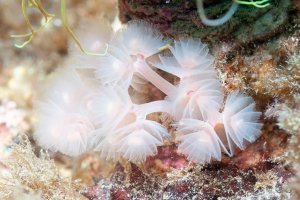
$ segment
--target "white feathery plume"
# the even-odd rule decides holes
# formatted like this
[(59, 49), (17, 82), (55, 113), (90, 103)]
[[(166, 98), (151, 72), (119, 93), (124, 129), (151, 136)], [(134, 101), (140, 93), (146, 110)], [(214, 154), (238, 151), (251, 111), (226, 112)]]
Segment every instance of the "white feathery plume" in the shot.
[(122, 112), (124, 116), (129, 110), (131, 105), (131, 101), (127, 91), (122, 88), (116, 87), (110, 87), (94, 88), (92, 85), (86, 84), (82, 81), (77, 72), (72, 68), (63, 68), (56, 71), (49, 83), (37, 107), (38, 121), (36, 128), (36, 138), (39, 144), (54, 151), (59, 151), (68, 155), (75, 156), (88, 150), (93, 146), (91, 138), (95, 135), (96, 129), (103, 129), (109, 127), (115, 127), (122, 119)]
[(203, 120), (209, 120), (209, 114), (214, 112), (218, 112), (220, 108), (223, 101), (223, 94), (220, 81), (216, 79), (206, 79), (208, 80), (203, 80), (195, 82), (191, 81), (191, 82), (187, 81), (179, 84), (175, 90), (167, 98), (173, 105), (173, 116), (177, 122), (178, 121), (183, 118), (193, 118)]
[(127, 91), (119, 87), (115, 87), (109, 86), (107, 87), (102, 87), (94, 91), (96, 92), (90, 93), (87, 97), (82, 97), (81, 105), (81, 111), (87, 115), (93, 121), (97, 128), (106, 128), (107, 126), (114, 127), (122, 120), (122, 116), (124, 115), (131, 109), (132, 103)]
[[(202, 163), (209, 162), (210, 157), (205, 152), (210, 148), (206, 146), (200, 149), (203, 145), (198, 148), (197, 138), (201, 138), (200, 141), (204, 140), (203, 137), (206, 138), (208, 133), (218, 141), (219, 147), (215, 141), (214, 143), (215, 151), (211, 149), (207, 152), (217, 152), (219, 156), (222, 151), (230, 156), (234, 155), (236, 147), (238, 147), (243, 150), (245, 149), (247, 143), (253, 142), (260, 136), (262, 124), (257, 122), (261, 114), (261, 113), (255, 111), (255, 104), (252, 98), (245, 95), (237, 90), (228, 95), (223, 113), (219, 113), (218, 111), (212, 111), (204, 121), (200, 121), (195, 119), (182, 119), (178, 124), (177, 132), (180, 134), (184, 133), (184, 136), (177, 136), (176, 139), (182, 142), (181, 143), (178, 148), (182, 152), (186, 155), (188, 155), (188, 159)], [(196, 149), (196, 145), (199, 151), (191, 154), (191, 150)], [(217, 154), (214, 154), (214, 158), (218, 160)], [(188, 144), (188, 148), (186, 148)]]
[(96, 151), (99, 151), (101, 156), (106, 159), (117, 160), (119, 156), (115, 149), (115, 137), (112, 133), (119, 127), (131, 122), (135, 117), (132, 117), (130, 114), (133, 107), (133, 104), (127, 91), (120, 87), (104, 87), (100, 89), (102, 90), (101, 95), (96, 98), (93, 98), (90, 104), (93, 105), (92, 108), (94, 109), (92, 115), (96, 117), (97, 121), (100, 125), (92, 134), (91, 139)]
[(100, 155), (103, 159), (108, 160), (116, 161), (120, 158), (120, 154), (117, 149), (118, 148), (115, 136), (113, 133), (113, 129), (108, 128), (106, 129), (99, 129), (94, 132), (93, 141), (95, 147), (94, 150), (100, 153)]
[(71, 156), (77, 156), (86, 151), (91, 149), (91, 145), (89, 143), (89, 139), (95, 128), (91, 120), (81, 110), (81, 99), (90, 94), (92, 88), (85, 85), (73, 68), (64, 68), (56, 71), (51, 79), (50, 79), (42, 97), (36, 107), (38, 118), (35, 131), (35, 138), (40, 145), (53, 151), (58, 151)]
[(117, 32), (115, 36), (112, 40), (111, 44), (115, 46), (122, 46), (130, 55), (137, 56), (139, 55), (146, 58), (158, 52), (159, 52), (160, 48), (167, 44), (167, 42), (163, 40), (163, 35), (158, 31), (152, 27), (149, 23), (142, 21), (137, 20), (129, 21), (125, 28), (121, 29)]
[(87, 96), (95, 89), (88, 84), (85, 84), (79, 75), (74, 68), (68, 67), (64, 67), (62, 68), (58, 68), (55, 72), (51, 74), (49, 78), (43, 86), (40, 96), (40, 99), (43, 101), (53, 102), (58, 105), (66, 111), (73, 112), (80, 112), (80, 102), (82, 98)]
[(136, 105), (132, 104), (132, 109), (126, 114), (122, 114), (118, 121), (118, 126), (111, 126), (104, 129), (99, 129), (95, 131), (94, 139), (95, 143), (95, 150), (100, 152), (100, 154), (103, 158), (108, 159), (115, 160), (119, 158), (120, 156), (129, 160), (135, 163), (144, 162), (148, 156), (154, 156), (157, 152), (157, 146), (163, 145), (163, 139), (169, 136), (167, 130), (160, 124), (154, 121), (146, 120), (146, 116), (151, 113), (156, 112), (163, 112), (169, 109), (162, 108), (168, 104), (164, 101), (159, 101), (140, 105)]
[[(138, 59), (144, 60), (148, 57), (158, 52), (159, 52), (160, 48), (166, 44), (163, 40), (163, 36), (159, 32), (152, 28), (152, 26), (147, 23), (140, 21), (132, 21), (124, 28), (118, 31), (113, 38), (109, 45), (108, 51), (107, 55), (103, 56), (95, 56), (94, 61), (95, 65), (88, 65), (91, 67), (85, 67), (94, 69), (96, 78), (101, 81), (101, 84), (106, 85), (118, 85), (127, 88), (131, 85), (135, 90), (142, 91), (142, 85), (146, 83), (147, 75), (146, 77), (137, 70), (134, 65)], [(144, 67), (151, 68), (147, 65), (143, 65), (143, 69)]]
[(203, 164), (204, 163), (209, 163), (213, 159), (220, 161), (221, 159), (221, 151), (226, 150), (216, 133), (212, 126), (207, 122), (202, 121), (195, 119), (182, 119), (177, 125), (177, 133), (176, 140), (180, 141), (178, 148), (179, 152), (180, 152), (187, 156), (188, 160)]
[(97, 79), (99, 79), (102, 85), (110, 85), (117, 86), (115, 85), (121, 86), (127, 89), (132, 82), (132, 80), (134, 73), (133, 63), (131, 58), (126, 52), (124, 49), (118, 48), (110, 45), (109, 50), (107, 55), (99, 58), (98, 61), (98, 65), (95, 69), (95, 75)]
[(52, 102), (43, 103), (37, 104), (38, 110), (38, 122), (35, 128), (35, 138), (39, 145), (54, 152), (58, 151), (64, 154), (71, 156), (77, 156), (91, 149), (91, 147), (89, 139), (91, 134), (94, 130), (94, 126), (90, 120), (85, 116), (79, 113), (70, 113), (68, 110), (67, 112), (57, 105)]
[[(144, 84), (147, 83), (149, 71), (149, 69), (151, 74), (155, 73), (157, 78), (158, 76), (146, 63), (143, 58), (140, 62), (140, 57), (135, 59), (132, 58), (125, 49), (119, 48), (113, 47), (115, 46), (110, 46), (108, 55), (101, 57), (98, 62), (99, 66), (95, 70), (95, 77), (104, 85), (121, 86), (125, 88), (125, 89), (131, 86), (137, 91), (141, 91)], [(158, 77), (162, 80), (164, 78)], [(147, 75), (143, 72), (146, 71)], [(142, 68), (144, 70), (138, 70)]]
[(72, 41), (70, 42), (71, 44), (69, 51), (72, 58), (68, 61), (76, 68), (95, 68), (99, 66), (99, 60), (102, 56), (101, 55), (106, 53), (108, 49), (108, 44), (110, 41), (113, 34), (112, 28), (109, 22), (103, 18), (99, 19), (89, 19), (91, 18), (80, 21), (79, 26), (74, 32), (78, 39), (83, 49), (89, 54), (95, 54), (93, 55), (88, 55), (82, 52), (76, 44)]
[(226, 134), (226, 138), (229, 145), (230, 156), (234, 155), (235, 147), (236, 146), (243, 150), (245, 149), (247, 142), (254, 142), (261, 134), (262, 124), (257, 122), (262, 112), (255, 111), (255, 103), (252, 97), (247, 96), (238, 90), (237, 90), (230, 93), (227, 97), (223, 113), (222, 112), (223, 122)]
[(125, 126), (135, 120), (136, 117), (134, 113), (132, 113), (133, 104), (128, 93), (128, 91), (123, 89), (119, 87), (114, 88), (109, 86), (106, 91), (104, 89), (103, 96), (99, 99), (95, 101), (98, 102), (99, 111), (100, 117), (103, 124), (102, 126), (96, 129), (91, 137), (92, 143), (93, 141), (94, 150), (100, 152), (101, 157), (108, 160), (115, 160), (119, 159), (119, 154), (117, 151), (115, 131), (121, 127)]
[(167, 130), (160, 124), (154, 121), (142, 119), (137, 119), (136, 122), (119, 129), (114, 133), (112, 133), (116, 136), (118, 151), (121, 155), (123, 157), (134, 163), (144, 162), (148, 156), (152, 156), (157, 154), (157, 146), (163, 145), (163, 139), (168, 136)]
[[(142, 91), (142, 85), (146, 83), (146, 77), (138, 71), (136, 70), (134, 65), (137, 59), (141, 59), (144, 60), (148, 57), (158, 52), (160, 48), (166, 44), (163, 40), (163, 36), (159, 32), (154, 29), (147, 23), (140, 21), (130, 21), (126, 27), (118, 31), (113, 38), (109, 46), (109, 51), (108, 55), (101, 58), (99, 58), (99, 65), (96, 69), (95, 73), (97, 78), (104, 84), (121, 85), (125, 87), (125, 88), (131, 86), (138, 91)], [(150, 67), (145, 65), (143, 67)]]
[(213, 66), (214, 61), (214, 57), (209, 54), (209, 50), (206, 44), (204, 44), (199, 40), (188, 38), (182, 38), (174, 42), (174, 46), (170, 46), (169, 48), (173, 55), (172, 57), (166, 56), (159, 56), (161, 63), (154, 63), (153, 65), (158, 68), (162, 70), (172, 74), (182, 79), (186, 78), (190, 78), (192, 77), (197, 80), (200, 80), (213, 78), (217, 78), (216, 73)]

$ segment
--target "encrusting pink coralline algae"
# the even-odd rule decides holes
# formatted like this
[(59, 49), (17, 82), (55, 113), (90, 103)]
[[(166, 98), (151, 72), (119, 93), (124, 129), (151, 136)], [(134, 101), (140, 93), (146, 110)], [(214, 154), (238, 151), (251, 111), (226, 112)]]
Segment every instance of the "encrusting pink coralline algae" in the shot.
[[(97, 56), (78, 56), (78, 52), (73, 52), (72, 67), (66, 67), (57, 70), (50, 79), (47, 86), (43, 88), (44, 92), (36, 106), (38, 117), (35, 136), (38, 143), (45, 148), (72, 156), (77, 156), (85, 152), (93, 150), (100, 152), (101, 156), (107, 159), (117, 160), (123, 158), (135, 163), (140, 163), (145, 161), (147, 157), (157, 154), (157, 146), (163, 145), (165, 140), (172, 140), (166, 127), (159, 123), (148, 119), (147, 116), (152, 113), (166, 113), (173, 117), (176, 130), (176, 139), (179, 143), (178, 150), (191, 161), (199, 163), (206, 163), (212, 160), (221, 160), (222, 152), (233, 157), (236, 148), (245, 149), (246, 145), (260, 136), (262, 124), (257, 122), (261, 114), (255, 111), (255, 104), (252, 98), (239, 91), (234, 91), (228, 94), (225, 100), (222, 86), (214, 68), (214, 57), (210, 55), (207, 46), (197, 39), (183, 38), (173, 41), (165, 41), (162, 34), (153, 29), (151, 25), (141, 21), (132, 21), (125, 27), (115, 33), (107, 34), (111, 29), (102, 24), (102, 29), (107, 32), (96, 32), (93, 36), (89, 33), (86, 37), (93, 37), (93, 40), (88, 38), (83, 39), (86, 48), (91, 51), (103, 51), (107, 43), (107, 54)], [(141, 104), (135, 104), (128, 92), (129, 87), (141, 92), (143, 86), (147, 81), (151, 83), (166, 95), (165, 99)], [(179, 83), (175, 85), (169, 82), (152, 68), (162, 70), (179, 78)], [(83, 69), (95, 72), (89, 76), (82, 76), (78, 71)], [(151, 62), (147, 59), (154, 54), (159, 54), (159, 62)], [(167, 48), (171, 51), (172, 56), (161, 55), (161, 51)]]

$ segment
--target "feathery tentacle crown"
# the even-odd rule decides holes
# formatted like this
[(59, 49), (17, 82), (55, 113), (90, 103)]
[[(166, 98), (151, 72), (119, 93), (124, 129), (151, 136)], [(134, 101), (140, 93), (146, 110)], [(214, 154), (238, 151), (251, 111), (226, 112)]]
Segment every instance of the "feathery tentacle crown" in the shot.
[[(261, 113), (255, 110), (255, 104), (252, 98), (247, 96), (240, 91), (234, 91), (228, 94), (224, 107), (223, 112), (220, 112), (224, 99), (223, 89), (214, 68), (214, 58), (209, 53), (207, 46), (197, 39), (183, 38), (174, 41), (169, 49), (172, 56), (161, 55), (160, 49), (166, 46), (167, 42), (163, 40), (163, 36), (148, 24), (141, 21), (132, 21), (126, 27), (115, 33), (110, 33), (111, 38), (99, 39), (97, 46), (108, 44), (108, 52), (105, 56), (93, 57), (86, 57), (82, 63), (82, 57), (75, 56), (72, 60), (73, 68), (69, 67), (57, 70), (49, 84), (44, 95), (36, 106), (39, 118), (36, 128), (36, 141), (45, 148), (72, 156), (76, 156), (90, 150), (98, 151), (104, 158), (116, 160), (123, 158), (135, 163), (144, 162), (148, 156), (154, 156), (157, 152), (157, 146), (163, 145), (165, 140), (170, 138), (167, 128), (157, 122), (146, 119), (149, 114), (157, 112), (169, 113), (175, 119), (176, 133), (176, 141), (179, 142), (178, 151), (185, 154), (189, 160), (200, 163), (205, 163), (214, 160), (221, 160), (222, 151), (230, 156), (234, 155), (236, 148), (244, 149), (248, 143), (253, 142), (261, 133), (262, 124), (257, 122)], [(130, 86), (138, 91), (141, 90), (141, 86), (149, 81), (166, 95), (165, 99), (142, 104), (134, 104), (128, 92)], [(178, 77), (180, 81), (175, 85), (169, 82), (157, 73), (153, 67), (164, 71)], [(94, 72), (94, 76), (90, 77), (83, 76), (79, 71), (83, 68)], [(160, 62), (150, 63), (147, 58), (158, 53)], [(102, 30), (108, 31), (112, 29), (103, 27)], [(96, 37), (89, 33), (88, 37)], [(108, 34), (98, 34), (99, 36)], [(85, 41), (90, 41), (86, 37)]]

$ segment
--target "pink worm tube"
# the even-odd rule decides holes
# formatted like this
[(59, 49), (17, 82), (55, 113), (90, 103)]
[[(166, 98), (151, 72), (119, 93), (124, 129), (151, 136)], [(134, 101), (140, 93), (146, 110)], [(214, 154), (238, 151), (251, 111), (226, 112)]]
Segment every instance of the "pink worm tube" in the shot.
[(137, 72), (141, 74), (144, 78), (150, 82), (160, 90), (167, 95), (170, 95), (173, 90), (176, 89), (175, 86), (170, 83), (163, 78), (159, 75), (148, 65), (144, 59), (138, 58), (134, 65), (135, 68)]

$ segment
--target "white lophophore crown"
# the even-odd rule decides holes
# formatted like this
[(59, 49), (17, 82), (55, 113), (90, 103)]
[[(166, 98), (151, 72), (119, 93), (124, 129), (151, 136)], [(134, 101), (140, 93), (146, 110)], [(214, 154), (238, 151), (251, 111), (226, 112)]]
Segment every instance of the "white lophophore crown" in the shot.
[[(115, 33), (111, 34), (111, 38), (107, 37), (110, 27), (105, 27), (102, 23), (101, 31), (92, 35), (87, 33), (83, 44), (91, 51), (103, 50), (104, 44), (108, 43), (108, 52), (103, 56), (87, 56), (79, 55), (76, 51), (71, 54), (72, 58), (71, 65), (56, 71), (46, 87), (36, 107), (38, 116), (35, 135), (37, 142), (45, 148), (72, 156), (76, 156), (91, 150), (99, 151), (104, 158), (116, 160), (123, 158), (135, 163), (144, 162), (148, 156), (154, 156), (157, 152), (157, 146), (163, 145), (165, 140), (172, 140), (166, 127), (159, 123), (148, 119), (147, 116), (152, 113), (167, 113), (173, 117), (179, 152), (185, 154), (189, 160), (200, 163), (209, 162), (213, 159), (220, 160), (222, 151), (232, 157), (237, 147), (243, 150), (249, 142), (253, 142), (260, 135), (262, 124), (257, 122), (261, 114), (255, 111), (255, 104), (252, 98), (239, 91), (234, 91), (228, 94), (224, 105), (224, 97), (223, 88), (214, 68), (214, 57), (210, 55), (207, 46), (197, 39), (187, 38), (181, 38), (173, 42), (164, 40), (162, 34), (157, 31), (150, 25), (141, 21), (131, 21), (127, 26)], [(135, 104), (128, 92), (129, 86), (138, 91), (143, 91), (143, 85), (149, 81), (166, 95), (166, 99), (140, 104)], [(152, 68), (162, 70), (179, 78), (179, 83), (175, 85), (169, 82)], [(94, 73), (87, 78), (79, 76), (78, 69), (91, 69)], [(154, 54), (159, 54), (159, 62), (151, 62), (147, 59)], [(172, 56), (161, 55), (161, 50), (168, 47)]]

